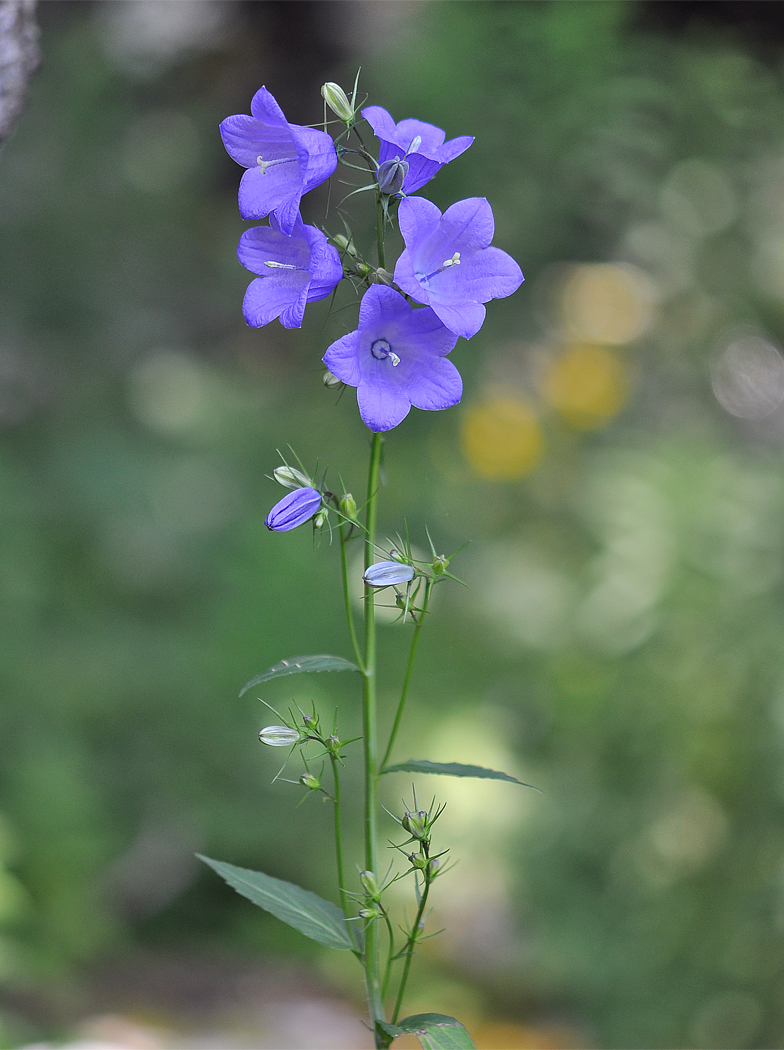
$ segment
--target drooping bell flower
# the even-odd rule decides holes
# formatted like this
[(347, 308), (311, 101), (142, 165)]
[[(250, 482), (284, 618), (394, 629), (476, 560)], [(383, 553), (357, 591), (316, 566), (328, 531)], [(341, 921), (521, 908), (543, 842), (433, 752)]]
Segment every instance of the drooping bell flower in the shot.
[(414, 193), (428, 182), (440, 168), (463, 153), (474, 141), (473, 136), (462, 136), (445, 142), (445, 132), (436, 126), (413, 119), (406, 119), (396, 124), (390, 114), (380, 106), (369, 106), (362, 109), (362, 116), (368, 121), (380, 143), (379, 163), (382, 167), (386, 162), (397, 160), (408, 164), (401, 190), (406, 194)]
[(365, 294), (360, 305), (358, 329), (340, 338), (329, 347), (323, 359), (330, 371), (344, 383), (357, 388), (358, 407), (363, 421), (374, 432), (385, 431), (397, 426), (410, 411), (411, 406), (426, 410), (442, 410), (458, 403), (462, 394), (462, 380), (456, 368), (446, 357), (456, 344), (457, 336), (444, 326), (432, 309), (412, 309), (404, 297), (392, 289), (381, 285), (372, 285)]
[(470, 198), (453, 204), (443, 215), (436, 206), (424, 198), (412, 197), (401, 201), (398, 214), (399, 225), (406, 247), (398, 259), (394, 273), (395, 284), (417, 301), (430, 306), (449, 330), (467, 339), (477, 333), (485, 320), (485, 302), (512, 294), (523, 281), (523, 275), (517, 263), (505, 252), (490, 245), (494, 234), (494, 220), (491, 207), (485, 198)]
[(290, 237), (283, 233), (274, 214), (269, 226), (253, 227), (242, 234), (237, 251), (238, 257), (243, 266), (259, 276), (249, 285), (243, 301), (243, 314), (248, 325), (259, 328), (278, 317), (285, 328), (301, 327), (306, 304), (327, 297), (343, 277), (343, 270), (337, 250), (327, 242), (326, 236), (314, 226), (305, 225), (298, 214)]
[(301, 197), (331, 176), (337, 164), (337, 156), (332, 138), (322, 131), (289, 123), (275, 99), (265, 86), (254, 95), (251, 104), (251, 115), (239, 114), (228, 117), (220, 124), (220, 132), (226, 150), (235, 161), (247, 169), (242, 178), (239, 191), (239, 209), (243, 219), (261, 219), (272, 213), (277, 217), (281, 232), (292, 234), (299, 211)]

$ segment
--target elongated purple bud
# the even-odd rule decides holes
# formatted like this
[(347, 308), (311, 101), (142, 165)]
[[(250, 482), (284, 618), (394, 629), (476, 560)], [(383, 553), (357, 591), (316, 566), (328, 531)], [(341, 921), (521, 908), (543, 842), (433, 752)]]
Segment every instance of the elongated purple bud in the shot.
[(315, 488), (303, 487), (294, 490), (282, 498), (271, 510), (265, 520), (266, 527), (272, 531), (287, 531), (293, 529), (306, 522), (316, 514), (321, 506), (322, 498), (320, 493)]
[(364, 582), (370, 586), (380, 588), (402, 584), (411, 581), (415, 575), (413, 566), (393, 561), (381, 561), (369, 567), (363, 576)]

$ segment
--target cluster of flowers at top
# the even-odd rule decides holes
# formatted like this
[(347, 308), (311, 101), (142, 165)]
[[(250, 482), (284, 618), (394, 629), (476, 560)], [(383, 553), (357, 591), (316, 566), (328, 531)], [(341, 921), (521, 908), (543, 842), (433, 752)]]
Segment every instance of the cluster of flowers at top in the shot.
[[(221, 125), (222, 140), (230, 156), (246, 169), (239, 188), (239, 210), (245, 220), (269, 218), (269, 225), (252, 227), (243, 233), (238, 248), (239, 261), (255, 275), (242, 302), (246, 323), (257, 328), (277, 318), (288, 329), (301, 326), (306, 304), (329, 296), (344, 276), (360, 277), (368, 286), (360, 304), (358, 328), (332, 343), (322, 360), (338, 381), (356, 387), (360, 416), (373, 432), (390, 430), (403, 420), (412, 407), (437, 411), (457, 404), (463, 392), (458, 370), (446, 358), (460, 337), (469, 339), (478, 332), (485, 318), (485, 302), (512, 294), (524, 279), (518, 265), (508, 254), (493, 246), (494, 216), (486, 198), (471, 198), (455, 203), (443, 213), (427, 199), (415, 195), (443, 166), (467, 150), (474, 138), (465, 136), (446, 141), (444, 130), (411, 118), (398, 123), (379, 105), (360, 110), (380, 144), (377, 161), (364, 149), (355, 106), (337, 84), (325, 84), (321, 95), (345, 126), (340, 137), (356, 134), (358, 149), (335, 144), (327, 132), (289, 123), (272, 94), (263, 86), (252, 99), (251, 114), (230, 116)], [(367, 163), (385, 220), (390, 222), (394, 205), (405, 246), (391, 274), (361, 261), (348, 238), (331, 238), (300, 218), (301, 197), (328, 179), (348, 154), (357, 154)], [(346, 248), (345, 269), (336, 245)]]

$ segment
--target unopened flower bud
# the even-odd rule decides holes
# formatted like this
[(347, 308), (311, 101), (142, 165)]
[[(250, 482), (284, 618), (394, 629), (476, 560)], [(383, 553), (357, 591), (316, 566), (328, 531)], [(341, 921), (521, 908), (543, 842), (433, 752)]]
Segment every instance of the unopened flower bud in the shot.
[[(374, 270), (374, 279), (376, 283), (391, 286), (394, 282), (393, 275), (383, 268), (379, 267)], [(359, 266), (357, 268), (359, 271)]]
[(340, 498), (338, 506), (341, 513), (348, 519), (352, 521), (356, 520), (357, 507), (356, 502), (350, 493), (346, 493)]
[(375, 908), (361, 908), (358, 912), (359, 917), (363, 919), (370, 919), (379, 918), (381, 913)]
[(359, 872), (359, 879), (363, 889), (369, 898), (374, 900), (378, 900), (380, 896), (380, 890), (375, 876), (372, 871), (367, 870)]
[(328, 389), (332, 390), (341, 388), (343, 386), (343, 382), (339, 379), (331, 372), (326, 370), (322, 378), (323, 385)]
[(439, 575), (445, 572), (449, 564), (449, 559), (443, 555), (438, 555), (434, 557), (432, 564), (432, 568), (434, 575)]
[(303, 786), (311, 790), (320, 790), (320, 780), (311, 773), (303, 773), (299, 779), (299, 783)]
[(348, 124), (353, 122), (355, 117), (355, 112), (344, 90), (337, 84), (333, 82), (328, 82), (322, 85), (321, 94), (328, 106), (337, 117)]
[(427, 824), (427, 815), (426, 811), (418, 811), (414, 813), (407, 811), (404, 816), (401, 822), (403, 828), (415, 838), (421, 841), (428, 839), (429, 835)]
[(261, 730), (259, 734), (260, 741), (270, 746), (290, 746), (298, 743), (301, 739), (301, 735), (298, 730), (285, 726), (268, 726)]
[(326, 508), (322, 508), (314, 517), (314, 527), (318, 529), (322, 528), (325, 524), (328, 516)]
[(303, 487), (313, 487), (312, 479), (308, 478), (305, 474), (294, 468), (284, 465), (273, 470), (273, 478), (280, 484), (289, 489), (295, 489)]
[(406, 583), (412, 580), (414, 576), (413, 566), (399, 563), (395, 561), (382, 561), (370, 566), (363, 575), (364, 582), (368, 585), (377, 588), (382, 588)]
[(398, 193), (401, 189), (409, 168), (408, 162), (397, 157), (382, 163), (378, 168), (377, 177), (378, 186), (381, 193), (391, 195)]
[(307, 726), (311, 726), (316, 722), (316, 718), (312, 715), (304, 714), (302, 717), (303, 724)]
[(301, 487), (294, 490), (287, 495), (274, 506), (265, 519), (266, 527), (272, 531), (288, 531), (303, 524), (316, 514), (320, 507), (322, 498), (320, 493), (313, 487)]
[(427, 867), (427, 873), (430, 878), (434, 878), (436, 874), (440, 865), (439, 858), (434, 858), (429, 861)]

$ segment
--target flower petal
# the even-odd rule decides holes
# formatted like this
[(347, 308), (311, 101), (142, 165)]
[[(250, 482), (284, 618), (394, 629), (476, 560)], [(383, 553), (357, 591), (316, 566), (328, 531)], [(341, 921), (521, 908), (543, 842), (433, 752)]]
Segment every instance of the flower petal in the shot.
[(345, 335), (331, 344), (322, 359), (327, 368), (341, 381), (352, 386), (358, 386), (361, 381), (361, 375), (357, 351), (358, 331), (354, 331)]
[(451, 305), (440, 303), (433, 303), (432, 308), (447, 328), (458, 336), (469, 339), (479, 331), (483, 324), (486, 314), (486, 309), (481, 303), (467, 302)]
[(300, 143), (307, 153), (307, 162), (302, 185), (302, 193), (308, 192), (329, 178), (333, 173), (337, 165), (337, 156), (333, 140), (329, 135), (322, 131), (308, 127), (291, 125), (291, 131), (296, 141)]
[(408, 415), (411, 405), (408, 398), (385, 382), (381, 375), (363, 377), (363, 381), (357, 390), (357, 400), (361, 418), (371, 431), (376, 432), (386, 431), (394, 428)]

